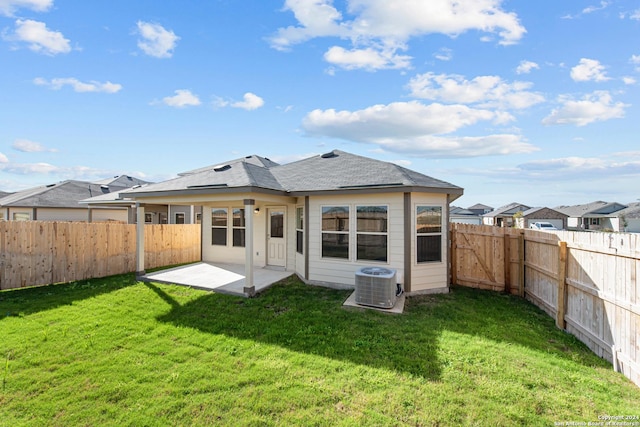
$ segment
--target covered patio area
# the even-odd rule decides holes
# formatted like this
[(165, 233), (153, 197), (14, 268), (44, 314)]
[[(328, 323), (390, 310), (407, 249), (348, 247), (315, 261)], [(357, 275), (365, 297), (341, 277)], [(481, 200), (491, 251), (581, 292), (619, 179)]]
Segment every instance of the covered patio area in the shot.
[(265, 290), (273, 284), (293, 274), (283, 269), (263, 268), (253, 268), (253, 281), (254, 291), (248, 290), (246, 286), (245, 264), (231, 264), (198, 262), (194, 264), (172, 268), (142, 275), (138, 278), (143, 281), (176, 284), (238, 296), (250, 296)]

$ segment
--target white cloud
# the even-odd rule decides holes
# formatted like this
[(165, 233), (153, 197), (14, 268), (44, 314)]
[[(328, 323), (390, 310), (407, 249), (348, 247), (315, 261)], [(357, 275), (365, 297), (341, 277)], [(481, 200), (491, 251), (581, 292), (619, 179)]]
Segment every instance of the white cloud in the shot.
[(453, 59), (453, 52), (451, 49), (447, 48), (440, 48), (433, 56), (437, 59), (443, 61), (448, 61), (452, 59)]
[(101, 83), (96, 81), (82, 82), (75, 78), (55, 78), (48, 81), (41, 77), (34, 79), (34, 84), (38, 85), (47, 86), (54, 90), (59, 90), (66, 85), (72, 87), (75, 92), (93, 92), (116, 93), (122, 89), (122, 85), (109, 82)]
[[(399, 50), (406, 50), (408, 41), (413, 37), (437, 33), (455, 37), (467, 31), (476, 31), (498, 35), (500, 44), (507, 45), (517, 43), (527, 30), (519, 23), (516, 13), (506, 12), (500, 7), (502, 0), (442, 0), (391, 2), (387, 0), (347, 0), (346, 11), (354, 19), (345, 19), (332, 0), (286, 0), (284, 10), (293, 12), (299, 25), (281, 28), (269, 40), (272, 47), (281, 50), (286, 50), (297, 44), (319, 37), (337, 37), (350, 40), (352, 45), (351, 49), (334, 50), (325, 54), (325, 59), (332, 59), (349, 69), (361, 68), (374, 69), (375, 64), (382, 68), (409, 68), (409, 57), (395, 54)], [(368, 67), (357, 66), (364, 62)], [(370, 50), (378, 51), (376, 56)]]
[(71, 52), (70, 41), (65, 38), (61, 32), (49, 30), (45, 23), (39, 21), (18, 19), (15, 23), (15, 33), (4, 38), (8, 40), (27, 43), (29, 49), (35, 52), (52, 56), (57, 54)]
[(640, 156), (636, 155), (635, 158), (627, 158), (621, 161), (616, 159), (615, 152), (612, 156), (601, 158), (571, 157), (542, 160), (528, 162), (517, 166), (517, 167), (526, 177), (549, 180), (564, 179), (582, 179), (586, 178), (590, 179), (608, 177), (615, 177), (635, 175), (640, 175)]
[(167, 30), (159, 24), (138, 21), (137, 24), (138, 32), (141, 38), (138, 41), (138, 47), (148, 55), (158, 58), (170, 58), (173, 54), (173, 50), (175, 49), (177, 42), (180, 38), (173, 31)]
[(467, 81), (463, 76), (457, 75), (436, 74), (430, 72), (413, 77), (410, 81), (408, 86), (411, 91), (411, 95), (418, 98), (454, 103), (475, 104), (484, 107), (494, 107), (510, 109), (524, 109), (544, 101), (544, 97), (538, 93), (529, 91), (533, 83), (528, 82), (519, 82), (507, 83), (497, 76), (479, 76)]
[(636, 71), (640, 71), (640, 55), (632, 55), (629, 60), (630, 63), (636, 65)]
[(243, 101), (234, 102), (229, 104), (231, 107), (244, 109), (249, 111), (257, 109), (264, 105), (264, 100), (260, 97), (250, 92), (246, 92), (243, 97)]
[(604, 66), (599, 61), (586, 58), (581, 58), (579, 64), (571, 69), (571, 78), (575, 81), (591, 81), (602, 82), (610, 79), (606, 75)]
[(640, 20), (640, 9), (637, 9), (630, 14), (630, 19), (635, 20)]
[(174, 91), (175, 95), (170, 97), (165, 97), (161, 100), (165, 105), (178, 108), (184, 108), (190, 106), (198, 106), (202, 104), (198, 96), (193, 94), (190, 90), (181, 89)]
[(9, 160), (7, 156), (1, 152), (0, 153), (0, 164), (3, 163), (8, 163), (9, 161)]
[(39, 143), (25, 139), (16, 139), (12, 145), (12, 149), (23, 152), (57, 152), (57, 149), (50, 149)]
[(18, 9), (23, 8), (29, 9), (38, 12), (45, 12), (53, 6), (53, 0), (0, 0), (0, 15), (13, 16), (14, 12)]
[(355, 49), (347, 50), (338, 46), (333, 46), (324, 54), (324, 58), (327, 62), (348, 70), (359, 69), (364, 69), (370, 71), (374, 71), (380, 69), (393, 69), (408, 68), (410, 64), (411, 56), (399, 55), (395, 53), (395, 49), (387, 49), (377, 50), (370, 47), (363, 49)]
[(492, 135), (476, 137), (460, 136), (442, 136), (482, 121), (501, 120), (500, 114), (487, 110), (475, 109), (462, 105), (423, 104), (417, 101), (392, 103), (387, 105), (377, 105), (357, 111), (315, 110), (307, 114), (303, 121), (303, 128), (309, 135), (329, 137), (376, 145), (386, 150), (418, 156), (447, 157), (464, 157), (497, 154), (526, 153), (537, 149), (523, 140), (519, 135)]
[(572, 124), (578, 126), (583, 126), (595, 122), (624, 117), (625, 113), (625, 109), (628, 105), (618, 102), (614, 103), (610, 94), (608, 91), (597, 91), (586, 95), (581, 100), (575, 100), (566, 95), (559, 96), (558, 102), (561, 104), (561, 108), (553, 109), (549, 116), (545, 117), (541, 122), (545, 125)]
[(632, 85), (636, 83), (636, 79), (633, 77), (629, 76), (625, 76), (621, 78), (626, 85)]
[(540, 68), (538, 64), (534, 62), (525, 60), (522, 60), (516, 69), (516, 73), (519, 74), (526, 74), (530, 73), (533, 69), (538, 69)]
[(42, 174), (51, 174), (60, 172), (62, 168), (46, 163), (29, 163), (25, 164), (15, 163), (2, 163), (0, 166), (0, 171), (21, 175)]
[(585, 8), (582, 11), (583, 14), (587, 14), (602, 10), (608, 7), (610, 3), (610, 2), (605, 1), (601, 1), (599, 5), (592, 5)]

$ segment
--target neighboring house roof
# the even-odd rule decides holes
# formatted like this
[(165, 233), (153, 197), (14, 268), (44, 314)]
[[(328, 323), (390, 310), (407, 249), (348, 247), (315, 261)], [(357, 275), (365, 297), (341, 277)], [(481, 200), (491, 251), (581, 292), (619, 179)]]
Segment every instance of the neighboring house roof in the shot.
[(636, 202), (632, 203), (629, 203), (627, 208), (624, 209), (616, 212), (617, 217), (618, 216), (623, 216), (628, 219), (640, 219), (640, 202)]
[(451, 206), (449, 211), (451, 216), (452, 215), (473, 216), (478, 216), (476, 213), (464, 208), (453, 206)]
[(527, 210), (532, 209), (530, 207), (519, 203), (514, 202), (496, 209), (493, 211), (483, 215), (485, 217), (507, 216), (511, 216), (518, 212), (523, 212)]
[(0, 198), (2, 198), (11, 194), (13, 193), (8, 192), (0, 191)]
[[(557, 214), (558, 218), (564, 217), (568, 217), (568, 215), (563, 213), (556, 210), (545, 207), (535, 207), (529, 209), (525, 211), (523, 211), (523, 217), (528, 217), (532, 216), (539, 215), (542, 213), (544, 213), (548, 215), (551, 214)], [(547, 215), (546, 218), (550, 218)]]
[(177, 174), (180, 176), (191, 175), (195, 174), (209, 170), (221, 167), (225, 165), (233, 165), (239, 163), (247, 163), (266, 168), (269, 168), (275, 166), (279, 166), (279, 163), (274, 162), (267, 158), (255, 155), (250, 155), (248, 156), (228, 161), (224, 163), (215, 165), (208, 166)]
[(149, 182), (137, 178), (126, 175), (115, 176), (115, 177), (93, 182), (93, 184), (107, 185), (107, 186), (115, 188), (130, 188), (134, 186), (147, 184)]
[(595, 201), (587, 204), (568, 206), (561, 206), (554, 208), (555, 210), (563, 213), (571, 217), (597, 217), (608, 216), (625, 208), (627, 206), (616, 202), (611, 203), (602, 201)]
[(105, 184), (101, 181), (94, 183), (84, 181), (68, 180), (57, 183), (35, 187), (14, 193), (10, 195), (0, 198), (0, 206), (7, 207), (45, 207), (68, 208), (86, 208), (78, 202), (84, 199), (108, 193), (111, 191), (117, 191), (125, 189), (123, 184), (129, 181), (128, 179), (119, 180), (120, 176), (112, 179), (108, 182), (118, 181), (118, 185)]
[(474, 205), (467, 208), (467, 209), (472, 210), (493, 210), (494, 208), (490, 206), (479, 203), (478, 203)]
[(245, 161), (227, 162), (217, 166), (198, 169), (193, 172), (168, 181), (150, 185), (130, 191), (129, 196), (137, 197), (168, 195), (177, 192), (192, 194), (201, 192), (230, 191), (242, 191), (259, 189), (292, 195), (302, 195), (310, 193), (380, 189), (403, 189), (414, 188), (427, 189), (431, 192), (438, 192), (458, 195), (462, 195), (464, 189), (454, 185), (405, 168), (395, 164), (352, 154), (338, 150), (283, 165), (269, 164), (261, 166)]

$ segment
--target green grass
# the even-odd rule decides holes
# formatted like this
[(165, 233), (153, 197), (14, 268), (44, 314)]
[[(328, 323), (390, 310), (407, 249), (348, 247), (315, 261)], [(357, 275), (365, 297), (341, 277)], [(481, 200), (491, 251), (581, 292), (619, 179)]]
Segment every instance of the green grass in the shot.
[(0, 293), (0, 426), (37, 426), (296, 425), (310, 426), (451, 425), (552, 425), (557, 422), (597, 421), (600, 415), (640, 415), (640, 390), (572, 337), (555, 328), (553, 320), (529, 303), (511, 296), (456, 287), (451, 294), (408, 298), (403, 316), (340, 306), (350, 292), (306, 286), (291, 277), (255, 299), (245, 299), (168, 285), (139, 283), (131, 274), (96, 280)]

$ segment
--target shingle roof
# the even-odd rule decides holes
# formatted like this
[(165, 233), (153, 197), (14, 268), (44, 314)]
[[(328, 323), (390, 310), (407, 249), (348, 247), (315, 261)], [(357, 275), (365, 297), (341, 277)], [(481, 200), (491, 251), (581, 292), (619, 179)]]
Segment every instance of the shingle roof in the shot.
[(103, 188), (100, 184), (93, 184), (82, 181), (67, 180), (59, 183), (36, 187), (18, 192), (0, 199), (0, 206), (29, 207), (80, 207), (77, 202), (83, 199), (103, 194), (108, 191)]
[(581, 217), (593, 214), (604, 216), (618, 211), (625, 208), (625, 205), (614, 202), (595, 201), (587, 204), (568, 206), (561, 206), (554, 208), (554, 209), (571, 217)]
[(191, 175), (227, 165), (233, 165), (239, 163), (247, 163), (266, 168), (270, 168), (274, 166), (279, 166), (279, 163), (274, 162), (267, 158), (255, 155), (250, 155), (248, 156), (228, 161), (222, 164), (212, 165), (184, 172), (177, 174), (180, 176)]
[(483, 215), (485, 217), (493, 217), (501, 215), (510, 215), (514, 214), (519, 211), (524, 211), (530, 209), (530, 207), (526, 205), (520, 203), (514, 202), (496, 209), (493, 211)]
[[(119, 191), (125, 189), (126, 182), (145, 182), (134, 178), (130, 180), (126, 176), (122, 176), (94, 183), (75, 180), (68, 180), (53, 184), (45, 185), (31, 188), (11, 194), (0, 199), (0, 206), (9, 207), (51, 207), (66, 208), (87, 207), (79, 204), (81, 200), (109, 193), (111, 191)], [(107, 181), (111, 183), (116, 182), (116, 185), (101, 183)], [(120, 180), (123, 177), (127, 178)]]
[(228, 162), (217, 166), (198, 169), (174, 179), (131, 191), (129, 194), (142, 196), (171, 191), (181, 191), (199, 189), (210, 190), (249, 187), (255, 187), (289, 193), (299, 193), (372, 188), (405, 187), (424, 187), (446, 191), (452, 194), (462, 194), (462, 188), (391, 163), (335, 150), (331, 152), (283, 165), (271, 164), (260, 166), (252, 162), (242, 161)]
[(489, 209), (493, 210), (493, 207), (489, 206), (479, 203), (478, 203), (474, 205), (467, 208), (467, 209), (471, 210), (476, 209)]

